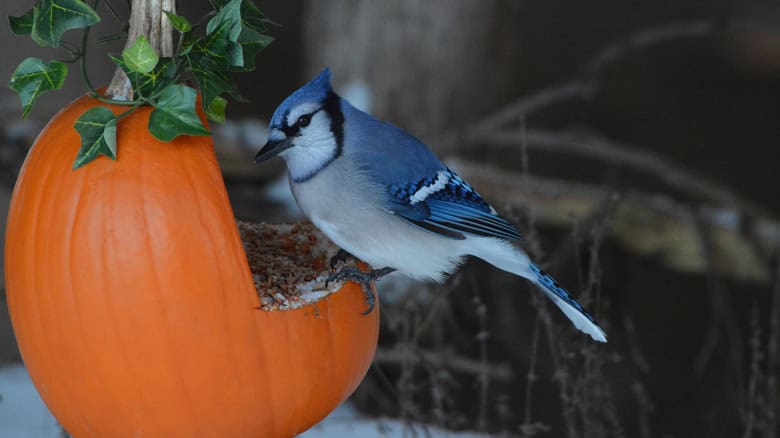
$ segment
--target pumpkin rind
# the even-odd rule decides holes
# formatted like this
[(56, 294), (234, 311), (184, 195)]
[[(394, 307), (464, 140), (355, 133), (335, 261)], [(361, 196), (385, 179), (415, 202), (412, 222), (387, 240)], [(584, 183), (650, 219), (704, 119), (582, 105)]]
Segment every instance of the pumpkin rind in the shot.
[(75, 171), (71, 167), (81, 142), (72, 124), (84, 111), (97, 105), (108, 106), (117, 114), (125, 110), (82, 97), (56, 115), (40, 135), (28, 154), (13, 192), (6, 233), (5, 272), (9, 310), (22, 357), (43, 400), (66, 429), (76, 437), (255, 437), (292, 436), (314, 425), (354, 391), (370, 365), (378, 337), (378, 311), (362, 316), (365, 304), (360, 287), (351, 283), (315, 305), (283, 312), (257, 311), (259, 304), (210, 137), (180, 137), (170, 143), (158, 142), (147, 131), (150, 108), (141, 108), (118, 123), (118, 161), (102, 157)]

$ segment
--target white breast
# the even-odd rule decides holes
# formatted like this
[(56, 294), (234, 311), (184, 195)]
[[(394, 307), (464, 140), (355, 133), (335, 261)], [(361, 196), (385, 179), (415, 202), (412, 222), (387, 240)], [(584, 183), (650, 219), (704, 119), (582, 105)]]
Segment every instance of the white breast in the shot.
[(384, 209), (385, 189), (373, 183), (358, 170), (350, 167), (346, 160), (337, 160), (309, 180), (302, 183), (291, 183), (292, 192), (305, 215), (338, 246), (370, 264), (374, 268), (392, 267), (409, 276), (418, 279), (442, 280), (444, 274), (456, 268), (464, 254), (462, 241), (443, 237), (415, 226)]

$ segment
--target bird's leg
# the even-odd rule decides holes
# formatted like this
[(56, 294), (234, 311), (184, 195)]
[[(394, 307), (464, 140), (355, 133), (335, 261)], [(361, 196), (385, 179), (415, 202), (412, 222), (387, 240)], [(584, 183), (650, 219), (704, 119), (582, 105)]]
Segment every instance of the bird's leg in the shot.
[(355, 267), (343, 267), (337, 272), (331, 273), (326, 281), (326, 285), (331, 282), (348, 280), (356, 282), (360, 284), (362, 288), (368, 308), (363, 314), (365, 315), (369, 314), (373, 311), (375, 304), (375, 297), (370, 287), (370, 282), (377, 280), (386, 275), (395, 271), (395, 269), (388, 267), (372, 270), (368, 272), (364, 272)]
[(335, 255), (330, 259), (330, 266), (331, 270), (335, 270), (335, 269), (339, 262), (346, 263), (349, 258), (356, 258), (351, 254), (343, 249), (339, 249)]

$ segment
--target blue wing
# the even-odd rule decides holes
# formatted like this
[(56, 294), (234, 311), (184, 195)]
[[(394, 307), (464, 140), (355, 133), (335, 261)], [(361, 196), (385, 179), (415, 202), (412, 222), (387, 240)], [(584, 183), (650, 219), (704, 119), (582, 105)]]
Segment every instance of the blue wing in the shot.
[(489, 236), (511, 240), (521, 240), (519, 232), (503, 218), (499, 217), (487, 202), (467, 183), (440, 162), (426, 146), (415, 137), (392, 125), (378, 120), (358, 110), (342, 99), (341, 109), (345, 116), (344, 133), (344, 154), (349, 155), (378, 183), (386, 188), (388, 193), (388, 209), (413, 224), (451, 238), (465, 239), (467, 235)]
[(391, 201), (390, 210), (411, 223), (450, 238), (465, 239), (467, 235), (473, 235), (500, 238), (510, 240), (521, 240), (521, 236), (515, 227), (504, 219), (498, 216), (489, 204), (466, 182), (448, 168), (443, 167), (433, 175), (408, 184), (394, 184), (387, 186)]

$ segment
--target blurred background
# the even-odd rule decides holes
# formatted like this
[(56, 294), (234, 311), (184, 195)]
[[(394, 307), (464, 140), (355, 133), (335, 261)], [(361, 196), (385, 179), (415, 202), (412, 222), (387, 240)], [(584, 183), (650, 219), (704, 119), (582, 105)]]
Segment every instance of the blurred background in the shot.
[[(717, 436), (772, 437), (778, 436), (778, 345), (780, 341), (780, 185), (776, 180), (780, 140), (780, 5), (776, 1), (577, 2), (488, 0), (300, 1), (256, 1), (262, 10), (282, 27), (271, 30), (276, 41), (257, 58), (258, 71), (239, 80), (242, 91), (252, 102), (228, 105), (228, 122), (216, 128), (216, 144), (237, 218), (258, 221), (290, 221), (302, 218), (286, 189), (281, 161), (255, 167), (250, 161), (264, 141), (266, 121), (284, 97), (329, 65), (336, 90), (354, 103), (418, 136), (524, 232), (529, 252), (586, 306), (609, 335), (608, 345), (595, 344), (578, 332), (527, 283), (472, 259), (444, 285), (418, 284), (390, 277), (378, 286), (383, 305), (381, 343), (374, 365), (350, 403), (364, 416), (401, 419), (406, 436), (426, 436), (428, 427), (508, 436), (591, 437)], [(73, 74), (63, 90), (42, 96), (28, 120), (21, 120), (18, 98), (7, 88), (0, 89), (0, 211), (3, 223), (16, 174), (36, 134), (56, 111), (84, 91), (77, 74)], [(7, 78), (25, 56), (56, 57), (0, 25), (0, 77)], [(20, 362), (3, 299), (0, 312), (0, 365)], [(112, 64), (100, 54), (90, 60), (93, 83), (109, 82)], [(179, 3), (180, 14), (196, 18), (208, 10), (207, 1)], [(30, 2), (2, 2), (0, 16), (21, 15)], [(96, 35), (116, 32), (117, 23), (106, 13)], [(122, 51), (116, 41), (109, 50)]]

